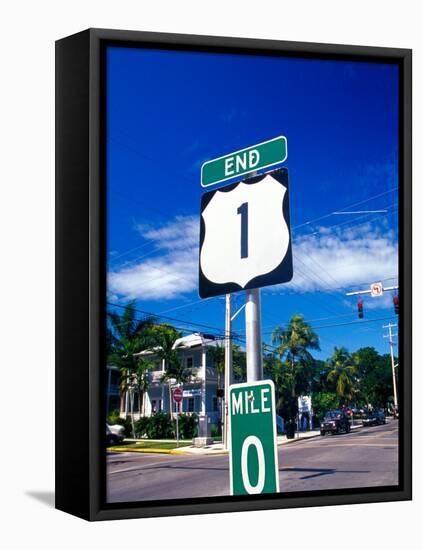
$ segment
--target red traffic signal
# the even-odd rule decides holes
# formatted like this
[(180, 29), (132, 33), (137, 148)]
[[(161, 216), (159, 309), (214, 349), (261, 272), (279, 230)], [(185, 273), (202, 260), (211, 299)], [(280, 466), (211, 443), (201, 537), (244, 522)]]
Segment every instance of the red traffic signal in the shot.
[(363, 300), (360, 298), (358, 302), (358, 318), (361, 319), (364, 317), (363, 310)]
[(399, 298), (397, 294), (394, 294), (393, 301), (395, 313), (396, 314), (398, 315), (399, 313)]

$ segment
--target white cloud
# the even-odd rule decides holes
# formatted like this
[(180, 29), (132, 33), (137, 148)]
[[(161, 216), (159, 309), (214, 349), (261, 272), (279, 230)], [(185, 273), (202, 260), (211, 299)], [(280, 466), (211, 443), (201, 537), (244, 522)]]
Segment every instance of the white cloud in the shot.
[(197, 247), (199, 240), (199, 220), (197, 216), (176, 216), (174, 220), (169, 223), (159, 226), (155, 226), (143, 224), (138, 225), (137, 229), (141, 234), (144, 239), (155, 241), (160, 247), (164, 247), (171, 250), (178, 249), (184, 249), (187, 247)]
[[(380, 225), (374, 228), (374, 224), (364, 224), (359, 226), (349, 228), (339, 227), (335, 228), (319, 227), (314, 234), (295, 236), (293, 242), (294, 277), (292, 283), (271, 287), (272, 291), (294, 290), (296, 292), (311, 292), (315, 291), (332, 292), (339, 292), (338, 287), (353, 290), (361, 283), (374, 282), (397, 276), (398, 269), (397, 240), (393, 231)], [(197, 290), (198, 280), (198, 262), (199, 220), (198, 216), (178, 216), (165, 225), (138, 225), (137, 229), (144, 239), (148, 239), (161, 255), (150, 258), (141, 259), (133, 265), (121, 267), (110, 272), (108, 278), (109, 292), (127, 299), (154, 300), (172, 299)], [(371, 301), (371, 307), (385, 307), (388, 297)]]
[(108, 283), (109, 291), (127, 299), (154, 300), (170, 299), (196, 290), (198, 278), (198, 260), (199, 222), (197, 217), (191, 216), (178, 216), (168, 224), (159, 226), (143, 225), (136, 226), (143, 238), (151, 241), (153, 245), (165, 253), (160, 256), (142, 261), (134, 265), (110, 272), (108, 276)]
[(352, 228), (336, 228), (322, 227), (314, 234), (296, 237), (293, 244), (294, 278), (290, 287), (301, 292), (309, 292), (317, 290), (330, 292), (339, 287), (354, 289), (356, 284), (379, 281), (397, 276), (398, 270), (398, 256), (397, 241), (393, 231), (383, 227), (374, 228), (372, 224), (365, 224)]

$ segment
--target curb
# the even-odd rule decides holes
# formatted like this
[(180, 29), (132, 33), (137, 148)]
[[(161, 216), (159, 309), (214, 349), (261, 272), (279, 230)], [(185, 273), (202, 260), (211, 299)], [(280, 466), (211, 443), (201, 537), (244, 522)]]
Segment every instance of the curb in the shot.
[[(321, 434), (317, 434), (307, 437), (297, 438), (278, 443), (277, 446), (280, 446), (288, 444), (295, 443), (302, 441), (302, 442), (305, 441), (313, 439), (317, 437), (321, 437)], [(356, 425), (351, 429), (350, 434), (351, 432), (361, 428), (364, 427), (360, 425)]]
[[(228, 455), (228, 451), (213, 451), (201, 453), (194, 453), (180, 450), (172, 449), (163, 449), (145, 448), (141, 448), (137, 449), (132, 447), (108, 447), (106, 452), (130, 452), (139, 453), (162, 454), (168, 454), (198, 456), (215, 456)], [(311, 436), (293, 439), (284, 441), (277, 444), (277, 447), (294, 443), (302, 442), (313, 439), (317, 437), (321, 437), (320, 433)], [(357, 424), (353, 429), (354, 430), (364, 427)]]
[(141, 453), (164, 454), (174, 454), (185, 455), (192, 454), (186, 452), (177, 450), (169, 449), (162, 449), (144, 448), (140, 449), (125, 447), (108, 447), (106, 452), (130, 452)]
[(279, 443), (278, 442), (277, 447), (280, 446), (286, 445), (288, 444), (301, 442), (312, 439), (318, 437), (320, 437), (320, 434), (316, 434), (311, 436), (306, 437), (290, 439)]

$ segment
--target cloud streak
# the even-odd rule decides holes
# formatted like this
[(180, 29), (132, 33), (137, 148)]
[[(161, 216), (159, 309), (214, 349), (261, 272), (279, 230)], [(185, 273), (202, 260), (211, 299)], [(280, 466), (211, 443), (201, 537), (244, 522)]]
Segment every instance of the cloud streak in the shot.
[[(313, 234), (294, 236), (293, 247), (294, 277), (292, 283), (270, 287), (273, 292), (293, 291), (304, 293), (317, 291), (328, 292), (338, 292), (339, 287), (352, 290), (360, 283), (380, 280), (397, 276), (398, 269), (397, 242), (394, 232), (385, 225), (368, 223), (348, 228), (341, 227), (333, 228), (321, 226)], [(177, 216), (168, 223), (160, 225), (138, 225), (136, 229), (144, 239), (150, 241), (152, 247), (161, 255), (142, 259), (133, 265), (116, 268), (109, 273), (108, 278), (109, 292), (124, 299), (153, 300), (174, 299), (197, 291), (198, 279), (198, 268), (199, 218), (195, 216)], [(381, 307), (386, 299), (379, 299), (375, 307)]]
[(324, 291), (331, 292), (339, 288), (349, 288), (354, 291), (353, 286), (364, 282), (375, 282), (398, 275), (398, 253), (397, 242), (394, 232), (383, 227), (367, 223), (354, 228), (339, 228), (319, 227), (317, 234), (307, 235), (298, 237), (293, 243), (294, 276), (291, 287), (300, 292)]
[(199, 226), (199, 219), (195, 216), (178, 216), (169, 223), (160, 226), (144, 225), (138, 225), (136, 229), (144, 239), (149, 240), (153, 246), (163, 252), (159, 257), (150, 258), (131, 266), (111, 271), (108, 276), (109, 292), (116, 294), (128, 300), (134, 299), (145, 300), (161, 300), (170, 299), (193, 292), (197, 289)]

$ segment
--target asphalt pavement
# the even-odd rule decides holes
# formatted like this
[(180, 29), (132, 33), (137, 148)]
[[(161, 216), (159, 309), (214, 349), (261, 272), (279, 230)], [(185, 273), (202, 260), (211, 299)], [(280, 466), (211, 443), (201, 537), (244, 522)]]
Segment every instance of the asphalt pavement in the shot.
[[(398, 422), (393, 420), (382, 426), (364, 428), (344, 435), (318, 437), (306, 440), (299, 440), (278, 448), (279, 461), (280, 492), (308, 491), (324, 489), (336, 489), (373, 487), (398, 484)], [(208, 456), (143, 454), (127, 453), (109, 453), (107, 457), (107, 489), (109, 502), (124, 502), (229, 495), (229, 460), (227, 455)]]

